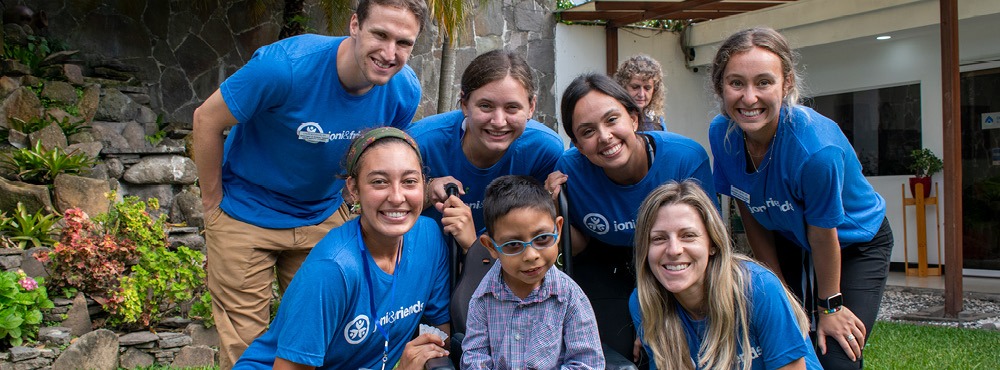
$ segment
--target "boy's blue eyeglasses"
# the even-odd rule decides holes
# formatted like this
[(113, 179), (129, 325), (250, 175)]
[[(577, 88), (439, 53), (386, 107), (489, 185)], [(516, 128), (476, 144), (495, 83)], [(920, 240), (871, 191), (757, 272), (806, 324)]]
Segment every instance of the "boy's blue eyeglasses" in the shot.
[(524, 252), (529, 245), (537, 250), (542, 250), (555, 245), (559, 234), (555, 228), (552, 233), (545, 233), (537, 235), (529, 241), (512, 240), (499, 245), (498, 246), (491, 236), (489, 238), (495, 249), (500, 253), (507, 256), (517, 256)]

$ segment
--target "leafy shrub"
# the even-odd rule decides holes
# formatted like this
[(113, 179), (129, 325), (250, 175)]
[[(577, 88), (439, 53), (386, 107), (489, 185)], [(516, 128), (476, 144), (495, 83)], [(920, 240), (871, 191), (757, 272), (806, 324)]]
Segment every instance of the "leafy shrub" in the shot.
[(55, 307), (49, 299), (42, 280), (36, 280), (25, 275), (23, 271), (14, 272), (4, 271), (0, 273), (0, 347), (19, 346), (26, 340), (30, 340), (35, 338), (43, 316), (41, 310)]
[[(129, 196), (124, 198), (122, 202), (116, 203), (110, 208), (108, 213), (95, 216), (94, 220), (101, 224), (107, 234), (111, 234), (123, 239), (130, 239), (142, 253), (145, 253), (167, 245), (166, 215), (153, 219), (147, 210), (147, 203), (142, 201), (137, 196)], [(158, 199), (152, 197), (148, 202), (148, 208), (155, 210), (159, 209)], [(115, 194), (109, 194), (109, 199), (114, 199)]]
[(8, 154), (3, 160), (3, 165), (15, 171), (17, 179), (21, 181), (36, 184), (52, 184), (56, 176), (63, 173), (70, 174), (77, 174), (94, 165), (95, 161), (84, 153), (68, 153), (57, 147), (51, 150), (47, 150), (42, 147), (40, 141), (32, 148), (25, 148), (16, 150)]
[(44, 247), (53, 246), (56, 241), (53, 237), (56, 234), (54, 228), (60, 217), (55, 214), (46, 214), (39, 210), (33, 214), (28, 211), (22, 202), (18, 202), (16, 211), (11, 217), (7, 217), (6, 214), (0, 213), (0, 235), (13, 246), (24, 249), (31, 247)]
[(132, 274), (121, 279), (120, 289), (114, 293), (105, 306), (112, 314), (111, 324), (139, 324), (145, 327), (154, 326), (164, 318), (171, 315), (180, 314), (180, 304), (191, 300), (198, 289), (203, 286), (205, 275), (203, 267), (204, 257), (202, 253), (182, 246), (173, 251), (163, 247), (159, 247), (142, 254), (139, 263), (132, 267)]
[(9, 117), (10, 128), (18, 131), (25, 134), (28, 134), (36, 132), (46, 127), (49, 123), (40, 117), (34, 117), (26, 121), (16, 117)]
[(105, 297), (119, 286), (119, 279), (126, 271), (128, 266), (134, 263), (138, 258), (135, 243), (128, 239), (104, 232), (100, 225), (96, 224), (79, 208), (65, 210), (64, 218), (67, 224), (62, 230), (60, 241), (56, 245), (51, 253), (36, 255), (37, 259), (47, 264), (51, 279), (50, 288), (77, 289), (97, 299)]
[(209, 291), (206, 289), (197, 300), (193, 302), (192, 306), (188, 314), (189, 318), (197, 319), (201, 319), (205, 327), (209, 328), (214, 326), (214, 320), (212, 316), (212, 299)]
[(11, 43), (6, 43), (3, 48), (3, 57), (9, 59), (14, 59), (30, 68), (33, 74), (37, 76), (42, 62), (52, 51), (48, 38), (32, 35), (27, 35), (27, 45), (22, 45)]

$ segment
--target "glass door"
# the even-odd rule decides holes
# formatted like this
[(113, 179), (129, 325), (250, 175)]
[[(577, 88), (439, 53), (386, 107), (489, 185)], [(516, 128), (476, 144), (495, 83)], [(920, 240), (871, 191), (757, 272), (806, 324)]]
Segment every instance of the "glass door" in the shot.
[(967, 274), (1000, 276), (1000, 63), (984, 68), (964, 68), (961, 76), (962, 166), (963, 180), (963, 263)]

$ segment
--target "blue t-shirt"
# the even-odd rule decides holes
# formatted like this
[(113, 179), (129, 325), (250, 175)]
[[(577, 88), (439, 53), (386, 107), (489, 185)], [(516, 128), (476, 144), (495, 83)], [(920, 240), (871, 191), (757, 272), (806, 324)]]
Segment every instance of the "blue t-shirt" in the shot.
[[(451, 176), (462, 182), (466, 194), (461, 198), (471, 209), (473, 218), (477, 231), (485, 227), (482, 206), (486, 186), (495, 178), (505, 175), (526, 175), (531, 176), (543, 182), (552, 171), (564, 148), (561, 138), (553, 130), (530, 118), (522, 135), (515, 140), (501, 158), (493, 165), (487, 168), (480, 168), (472, 164), (463, 154), (461, 141), (464, 133), (463, 124), (464, 117), (461, 109), (424, 118), (412, 124), (409, 133), (417, 142), (430, 178)], [(423, 214), (440, 221), (441, 214), (433, 207), (429, 207)]]
[(556, 169), (569, 176), (566, 185), (570, 213), (569, 222), (580, 231), (607, 244), (622, 247), (632, 247), (638, 208), (647, 195), (657, 187), (670, 181), (681, 181), (691, 178), (700, 182), (704, 189), (713, 189), (712, 175), (707, 152), (699, 143), (678, 134), (660, 131), (641, 132), (651, 138), (655, 146), (655, 155), (650, 170), (637, 184), (623, 185), (616, 184), (607, 176), (602, 168), (592, 163), (574, 147), (566, 151), (556, 165)]
[[(753, 351), (751, 369), (759, 370), (780, 368), (800, 358), (805, 358), (807, 369), (822, 369), (817, 357), (809, 336), (803, 334), (799, 327), (792, 307), (792, 303), (788, 300), (780, 281), (771, 271), (753, 262), (740, 263), (750, 283), (747, 287), (750, 328), (750, 344)], [(693, 320), (677, 302), (678, 310), (692, 361), (697, 364), (698, 353), (709, 324), (708, 319)], [(642, 319), (637, 290), (634, 290), (629, 301), (630, 313), (646, 352), (650, 359), (650, 369), (657, 369), (651, 348), (647, 345), (643, 334)], [(739, 354), (742, 355), (742, 349), (738, 348)]]
[(775, 231), (807, 250), (811, 250), (807, 236), (807, 225), (836, 229), (842, 248), (852, 243), (870, 241), (878, 231), (885, 216), (885, 202), (863, 175), (860, 162), (852, 146), (836, 123), (807, 107), (785, 108), (781, 110), (778, 129), (759, 170), (748, 174), (743, 131), (720, 114), (711, 123), (709, 137), (715, 163), (714, 171), (716, 191), (744, 202), (755, 219), (766, 229)]
[(239, 123), (232, 128), (226, 142), (222, 171), (223, 199), (220, 207), (235, 219), (265, 228), (289, 228), (317, 224), (330, 216), (342, 202), (340, 192), (345, 183), (336, 176), (344, 172), (341, 163), (351, 140), (364, 129), (383, 126), (405, 127), (409, 125), (420, 101), (420, 84), (411, 68), (406, 66), (385, 85), (373, 87), (362, 96), (349, 95), (341, 86), (336, 67), (338, 47), (345, 38), (302, 34), (259, 48), (251, 60), (222, 84), (220, 90), (227, 106)]
[[(236, 364), (235, 369), (271, 369), (276, 357), (296, 363), (327, 369), (341, 369), (380, 368), (385, 341), (381, 333), (376, 332), (376, 319), (387, 330), (389, 339), (388, 369), (398, 362), (406, 343), (410, 341), (422, 318), (433, 326), (449, 322), (449, 296), (448, 253), (439, 229), (434, 221), (421, 217), (413, 228), (404, 235), (402, 254), (393, 275), (387, 274), (376, 265), (370, 254), (360, 252), (364, 247), (357, 218), (333, 230), (314, 247), (297, 273), (283, 297), (278, 313), (267, 332), (252, 343)], [(376, 313), (371, 311), (369, 280), (362, 263), (369, 264)]]

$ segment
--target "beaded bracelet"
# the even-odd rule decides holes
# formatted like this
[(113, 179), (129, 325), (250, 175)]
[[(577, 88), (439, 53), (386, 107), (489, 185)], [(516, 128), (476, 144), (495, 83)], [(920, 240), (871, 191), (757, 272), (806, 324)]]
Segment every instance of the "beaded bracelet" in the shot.
[(826, 315), (829, 315), (837, 312), (843, 309), (843, 306), (839, 306), (828, 309), (821, 309), (820, 312)]

